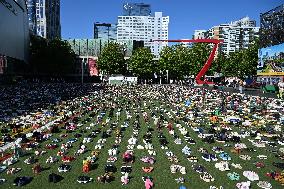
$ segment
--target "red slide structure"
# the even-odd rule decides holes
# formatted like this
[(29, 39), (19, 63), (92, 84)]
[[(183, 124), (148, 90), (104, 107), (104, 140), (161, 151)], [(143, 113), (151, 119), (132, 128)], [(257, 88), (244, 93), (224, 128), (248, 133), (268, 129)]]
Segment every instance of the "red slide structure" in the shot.
[(197, 43), (213, 43), (214, 45), (214, 46), (211, 53), (210, 54), (208, 59), (201, 70), (197, 75), (195, 79), (197, 84), (199, 85), (204, 84), (213, 84), (213, 82), (203, 81), (200, 79), (203, 77), (210, 67), (214, 59), (215, 54), (218, 48), (219, 44), (223, 42), (223, 40), (211, 39), (193, 39), (189, 40), (152, 40), (155, 42), (180, 42)]

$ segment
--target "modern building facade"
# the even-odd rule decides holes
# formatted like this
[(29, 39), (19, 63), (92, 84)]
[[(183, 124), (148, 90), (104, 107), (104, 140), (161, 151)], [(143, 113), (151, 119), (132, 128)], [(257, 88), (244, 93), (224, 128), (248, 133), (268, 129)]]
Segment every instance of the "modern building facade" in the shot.
[[(102, 49), (107, 45), (109, 41), (104, 39), (68, 39), (67, 41), (77, 56), (76, 65), (76, 74), (81, 74), (82, 72), (82, 64), (84, 64), (83, 69), (84, 76), (90, 76), (95, 75), (97, 76), (99, 71), (96, 63), (100, 54), (101, 54)], [(133, 41), (124, 41), (120, 43), (122, 43), (124, 50), (125, 59), (130, 59), (128, 58), (132, 55), (133, 47)]]
[(258, 61), (257, 71), (258, 79), (262, 82), (273, 84), (284, 80), (284, 4), (283, 4), (275, 8), (264, 13), (260, 14), (260, 47), (258, 55), (259, 60)]
[(205, 39), (207, 30), (195, 30), (194, 34), (193, 39)]
[(29, 17), (29, 27), (32, 34), (36, 35), (49, 39), (61, 38), (61, 34), (60, 15), (60, 0), (27, 0), (28, 13)]
[(26, 4), (24, 0), (20, 0), (16, 1), (12, 0), (0, 0), (0, 27), (1, 25), (0, 34), (0, 74), (3, 73), (3, 67), (9, 67), (9, 61), (7, 64), (7, 59), (11, 58), (17, 60), (27, 62), (28, 60), (29, 38), (28, 16)]
[[(97, 58), (100, 54), (104, 46), (108, 45), (108, 41), (104, 39), (67, 39), (68, 42), (75, 53), (75, 54), (79, 56), (83, 56), (87, 57), (88, 56)], [(125, 55), (126, 57), (130, 57), (132, 55), (133, 45), (133, 41), (127, 40), (123, 41), (120, 42), (124, 45), (123, 48), (125, 48)]]
[(204, 30), (196, 30), (194, 35), (194, 39), (202, 38), (217, 39), (225, 41), (220, 46), (220, 50), (226, 54), (241, 50), (241, 49), (245, 49), (249, 47), (249, 45), (253, 43), (255, 38), (259, 36), (259, 27), (256, 27), (256, 21), (252, 20), (248, 17), (245, 17), (241, 19), (227, 24), (221, 24), (217, 26), (211, 27), (208, 31), (204, 32)]
[(167, 46), (169, 44), (166, 42), (153, 42), (153, 40), (168, 40), (168, 34), (169, 16), (163, 16), (161, 12), (155, 12), (155, 16), (118, 16), (117, 35), (117, 40), (118, 42), (127, 40), (144, 41), (144, 46), (150, 48), (152, 53), (157, 57), (161, 51), (163, 47)]
[(150, 4), (138, 3), (124, 3), (123, 6), (123, 16), (150, 16), (151, 14), (151, 8)]
[(103, 23), (96, 22), (95, 24), (94, 22), (94, 39), (99, 39), (111, 41), (116, 40), (117, 36), (117, 24)]
[(284, 4), (281, 5), (271, 10), (264, 13), (260, 14), (260, 44), (262, 48), (283, 43), (284, 43)]

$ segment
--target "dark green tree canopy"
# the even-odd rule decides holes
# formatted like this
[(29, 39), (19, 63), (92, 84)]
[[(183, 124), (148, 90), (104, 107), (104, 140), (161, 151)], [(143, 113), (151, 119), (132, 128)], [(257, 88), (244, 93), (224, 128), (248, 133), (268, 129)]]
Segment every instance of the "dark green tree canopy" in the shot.
[(139, 48), (134, 52), (129, 61), (129, 70), (131, 70), (135, 75), (140, 77), (143, 78), (151, 78), (156, 71), (156, 67), (154, 61), (153, 62), (154, 56), (153, 54), (152, 54), (150, 49), (145, 47), (143, 48)]
[(124, 74), (126, 71), (126, 62), (124, 58), (124, 53), (123, 48), (120, 44), (113, 42), (109, 42), (109, 44), (105, 46), (104, 47), (102, 51), (102, 52), (98, 58), (98, 66), (100, 70), (105, 72), (108, 74)]
[(184, 76), (196, 75), (201, 69), (208, 58), (210, 51), (207, 44), (195, 44), (191, 46), (193, 47), (185, 47), (181, 45), (174, 45), (169, 47), (165, 47), (160, 54), (159, 67), (162, 71), (168, 70), (171, 78), (176, 78), (180, 79), (184, 78)]
[(214, 61), (212, 68), (210, 70), (212, 73), (216, 71), (223, 74), (224, 76), (229, 77), (236, 77), (243, 78), (247, 76), (255, 76), (257, 72), (258, 55), (259, 43), (258, 39), (256, 38), (254, 42), (249, 46), (249, 48), (234, 52), (229, 54), (230, 55), (225, 55), (223, 52), (219, 53), (217, 57)]
[(33, 74), (41, 74), (53, 76), (63, 76), (69, 74), (73, 74), (75, 71), (75, 66), (76, 56), (74, 52), (71, 48), (67, 41), (63, 41), (59, 39), (56, 39), (49, 41), (43, 38), (36, 36), (31, 36), (30, 57), (30, 64)]

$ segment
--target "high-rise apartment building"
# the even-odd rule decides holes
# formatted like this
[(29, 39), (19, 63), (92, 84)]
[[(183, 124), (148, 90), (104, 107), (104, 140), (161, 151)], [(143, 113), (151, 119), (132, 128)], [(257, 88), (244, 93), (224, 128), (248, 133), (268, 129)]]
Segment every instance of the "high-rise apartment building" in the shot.
[(139, 3), (127, 3), (123, 4), (123, 16), (150, 16), (151, 14), (151, 6), (149, 4)]
[(60, 15), (60, 0), (27, 0), (27, 4), (29, 20), (29, 27), (32, 34), (43, 37), (47, 39), (61, 38), (61, 34)]
[(116, 40), (117, 36), (117, 24), (103, 23), (96, 22), (94, 25), (94, 39), (112, 40)]
[[(224, 41), (220, 46), (220, 50), (225, 53), (227, 54), (249, 47), (249, 45), (253, 43), (255, 38), (259, 36), (259, 27), (256, 27), (256, 22), (248, 17), (245, 17), (237, 21), (226, 24), (220, 24), (219, 26), (215, 26), (205, 32), (202, 30), (196, 30), (194, 35), (194, 39), (196, 39), (204, 36), (204, 38), (215, 39), (223, 40)], [(203, 31), (201, 32), (198, 31)]]
[(117, 40), (118, 42), (126, 40), (144, 41), (144, 46), (149, 47), (154, 55), (158, 56), (162, 48), (169, 44), (166, 42), (152, 42), (152, 40), (168, 40), (168, 34), (169, 16), (163, 17), (162, 12), (155, 12), (155, 16), (118, 16), (117, 35)]

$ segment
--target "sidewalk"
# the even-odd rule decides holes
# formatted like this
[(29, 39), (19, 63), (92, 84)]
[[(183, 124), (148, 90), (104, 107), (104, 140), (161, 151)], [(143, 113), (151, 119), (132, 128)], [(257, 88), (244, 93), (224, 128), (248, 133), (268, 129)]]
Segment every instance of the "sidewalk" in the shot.
[[(263, 93), (261, 89), (247, 88), (246, 87), (243, 91), (244, 94), (248, 95), (264, 97), (271, 98), (278, 98), (276, 93)], [(239, 93), (239, 90), (237, 89), (235, 89), (231, 87), (224, 87), (224, 91), (227, 92), (232, 93), (230, 94), (235, 93)], [(212, 90), (213, 88), (213, 86), (203, 86), (203, 88), (210, 89)], [(200, 87), (199, 87), (197, 88), (202, 88)], [(221, 90), (219, 89), (218, 89), (216, 90)]]

